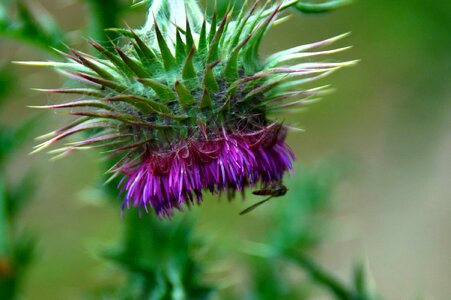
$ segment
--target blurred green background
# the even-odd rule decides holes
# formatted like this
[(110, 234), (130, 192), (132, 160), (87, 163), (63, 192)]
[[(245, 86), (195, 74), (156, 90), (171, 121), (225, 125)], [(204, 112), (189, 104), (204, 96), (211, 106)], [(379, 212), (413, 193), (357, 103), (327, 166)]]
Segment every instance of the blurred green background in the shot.
[[(354, 166), (353, 175), (343, 181), (333, 195), (334, 207), (327, 217), (332, 224), (332, 235), (316, 251), (315, 256), (338, 276), (346, 278), (356, 257), (367, 260), (380, 293), (388, 299), (411, 299), (418, 295), (428, 295), (429, 299), (448, 299), (451, 295), (451, 239), (449, 234), (451, 229), (451, 158), (451, 136), (448, 131), (451, 125), (451, 1), (361, 0), (332, 13), (323, 15), (296, 15), (270, 32), (265, 39), (262, 55), (304, 43), (317, 41), (349, 31), (353, 34), (340, 42), (340, 46), (353, 45), (353, 49), (339, 56), (344, 59), (362, 59), (356, 67), (340, 71), (321, 83), (332, 83), (337, 91), (303, 113), (285, 117), (306, 129), (306, 133), (290, 133), (289, 142), (298, 157), (297, 174), (331, 156), (345, 157)], [(38, 188), (29, 207), (21, 217), (22, 223), (39, 236), (37, 257), (26, 284), (27, 299), (83, 299), (83, 292), (98, 288), (100, 282), (114, 281), (116, 270), (102, 260), (99, 253), (117, 239), (122, 221), (116, 207), (103, 204), (95, 187), (101, 182), (100, 156), (93, 153), (77, 153), (62, 161), (50, 162), (45, 154), (28, 155), (34, 142), (30, 139), (29, 143), (14, 155), (8, 166), (7, 175), (15, 179), (30, 168), (38, 171)], [(31, 91), (29, 87), (52, 88), (62, 85), (62, 80), (51, 70), (12, 66), (9, 61), (49, 59), (46, 52), (0, 37), (0, 63), (14, 78), (14, 88), (8, 97), (12, 99), (0, 111), (1, 123), (14, 124), (37, 113), (25, 105), (41, 105), (57, 101), (58, 97)], [(228, 236), (247, 238), (259, 231), (266, 211), (277, 205), (292, 205), (281, 197), (244, 218), (237, 213), (249, 203), (210, 200), (188, 213), (200, 216), (195, 228), (200, 235), (208, 236), (213, 244)], [(32, 0), (32, 5), (40, 12), (48, 11), (68, 33), (68, 42), (75, 47), (87, 48), (84, 41), (88, 7), (84, 2), (72, 0)], [(46, 113), (36, 131), (36, 135), (47, 132), (63, 122), (64, 116)], [(144, 9), (136, 9), (124, 15), (124, 21), (133, 26), (141, 24), (145, 18)], [(296, 183), (296, 177), (286, 181), (289, 188)], [(222, 267), (209, 261), (216, 269)]]

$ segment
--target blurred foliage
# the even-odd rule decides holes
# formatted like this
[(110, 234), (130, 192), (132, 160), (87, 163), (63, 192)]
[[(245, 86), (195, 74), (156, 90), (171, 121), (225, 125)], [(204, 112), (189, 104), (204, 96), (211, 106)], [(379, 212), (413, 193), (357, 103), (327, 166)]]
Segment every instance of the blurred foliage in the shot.
[(5, 101), (10, 94), (14, 87), (14, 83), (17, 78), (11, 68), (4, 67), (0, 67), (0, 106), (4, 100)]
[[(0, 1), (0, 36), (8, 37), (14, 40), (20, 41), (37, 46), (46, 51), (52, 51), (51, 47), (62, 49), (65, 39), (64, 33), (55, 20), (48, 14), (41, 9), (39, 12), (33, 12), (30, 6), (33, 2), (26, 2), (22, 0), (13, 1), (9, 0)], [(34, 10), (39, 10), (36, 6)]]
[[(90, 37), (99, 42), (105, 46), (109, 46), (110, 44), (106, 38), (105, 33), (105, 29), (114, 28), (118, 27), (120, 13), (126, 8), (117, 0), (85, 0), (88, 6), (89, 22)], [(114, 33), (109, 33), (110, 38), (114, 39)]]
[(202, 284), (200, 279), (201, 269), (200, 260), (195, 256), (196, 248), (201, 242), (194, 237), (192, 221), (184, 219), (166, 220), (161, 220), (152, 215), (138, 216), (137, 212), (126, 214), (125, 219), (126, 223), (122, 238), (116, 249), (109, 251), (106, 257), (120, 265), (128, 274), (127, 282), (123, 285), (115, 295), (114, 299), (207, 299), (212, 292), (212, 289)]
[(32, 137), (32, 130), (34, 129), (37, 122), (37, 118), (31, 118), (13, 127), (7, 127), (0, 124), (0, 164), (6, 163), (8, 157), (22, 145), (27, 140)]
[[(292, 189), (286, 198), (290, 205), (281, 205), (269, 216), (272, 221), (267, 234), (262, 238), (264, 242), (248, 242), (244, 248), (245, 252), (255, 257), (252, 261), (250, 269), (254, 283), (251, 299), (312, 299), (315, 295), (312, 284), (330, 292), (334, 299), (345, 300), (375, 300), (380, 299), (369, 287), (363, 266), (359, 264), (355, 269), (353, 286), (349, 287), (321, 267), (308, 255), (327, 235), (327, 229), (330, 224), (324, 216), (331, 207), (333, 190), (349, 171), (351, 166), (344, 157), (324, 162), (315, 167), (305, 168), (300, 176), (295, 181)], [(301, 282), (291, 279), (287, 276), (290, 266), (308, 275), (311, 281)]]
[[(308, 254), (316, 248), (327, 235), (329, 223), (325, 215), (331, 209), (333, 192), (337, 184), (349, 173), (350, 165), (342, 158), (324, 161), (316, 167), (304, 168), (302, 175), (293, 182), (292, 188), (284, 201), (291, 205), (277, 205), (264, 216), (270, 223), (264, 235), (252, 241), (240, 241), (241, 246), (235, 249), (236, 253), (231, 255), (245, 254), (245, 259), (241, 266), (248, 270), (251, 282), (246, 291), (224, 291), (219, 293), (219, 299), (313, 299), (317, 294), (317, 289), (329, 292), (333, 299), (342, 300), (381, 300), (370, 287), (363, 264), (356, 265), (353, 282), (348, 285), (340, 281), (316, 263)], [(112, 261), (128, 274), (120, 289), (110, 288), (108, 292), (100, 293), (110, 299), (215, 299), (220, 284), (209, 287), (202, 283), (202, 279), (207, 277), (201, 262), (205, 259), (200, 254), (199, 249), (207, 247), (214, 252), (220, 252), (221, 245), (213, 246), (207, 245), (203, 239), (196, 237), (193, 231), (193, 220), (181, 215), (172, 220), (161, 220), (151, 215), (131, 211), (125, 213), (125, 227), (120, 241), (117, 246), (106, 253), (105, 257)], [(307, 275), (307, 279), (290, 278), (290, 269)]]
[[(451, 28), (451, 1), (428, 1), (414, 0), (403, 6), (395, 1), (383, 0), (376, 8), (375, 15), (385, 15), (385, 24), (379, 28), (365, 28), (371, 35), (375, 34), (379, 41), (387, 44), (387, 50), (391, 52), (383, 58), (386, 65), (397, 64), (399, 73), (387, 71), (388, 81), (392, 82), (391, 86), (396, 89), (400, 86), (406, 87), (400, 91), (398, 104), (395, 113), (398, 117), (394, 120), (393, 129), (390, 133), (392, 151), (389, 152), (396, 155), (393, 160), (405, 162), (405, 167), (415, 168), (417, 166), (406, 160), (407, 154), (416, 156), (416, 160), (428, 165), (434, 157), (433, 152), (439, 142), (442, 127), (447, 127), (446, 120), (449, 105), (451, 101), (449, 94), (449, 79), (451, 75), (451, 63), (449, 59), (449, 54), (451, 50), (451, 40), (449, 36), (449, 28)], [(369, 3), (362, 3), (366, 9)], [(411, 30), (406, 34), (406, 28)], [(412, 169), (408, 172), (417, 172)]]
[[(326, 233), (328, 224), (320, 214), (330, 210), (332, 193), (336, 185), (346, 176), (351, 172), (352, 164), (347, 162), (347, 158), (342, 157), (326, 160), (314, 167), (304, 169), (294, 180), (294, 187), (286, 197), (291, 205), (280, 205), (278, 209), (274, 213), (273, 219), (275, 223), (268, 232), (267, 236), (269, 244), (282, 249), (293, 248), (300, 248), (305, 250), (309, 250), (323, 240)], [(276, 220), (288, 220), (291, 222), (281, 222)]]
[[(5, 124), (0, 124), (0, 299), (5, 300), (18, 299), (20, 295), (22, 286), (28, 269), (33, 259), (35, 248), (35, 241), (33, 237), (27, 233), (21, 232), (18, 228), (18, 215), (29, 201), (31, 198), (35, 182), (34, 177), (30, 172), (16, 183), (11, 183), (6, 174), (6, 169), (8, 160), (11, 156), (23, 143), (29, 139), (32, 134), (36, 119), (31, 119), (12, 127)], [(13, 86), (14, 78), (8, 69), (0, 68), (0, 106), (5, 103), (6, 96), (9, 94)]]

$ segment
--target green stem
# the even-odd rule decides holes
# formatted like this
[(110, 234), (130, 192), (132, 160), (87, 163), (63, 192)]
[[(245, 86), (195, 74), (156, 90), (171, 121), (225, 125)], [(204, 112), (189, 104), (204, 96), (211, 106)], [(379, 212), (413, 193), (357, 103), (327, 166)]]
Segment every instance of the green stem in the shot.
[(118, 0), (86, 0), (88, 6), (88, 10), (90, 22), (89, 26), (90, 28), (90, 34), (92, 38), (98, 41), (105, 45), (107, 41), (104, 30), (108, 28), (113, 28), (117, 27), (118, 23), (119, 14), (121, 9), (121, 6)]
[(312, 260), (303, 254), (296, 251), (288, 251), (287, 256), (308, 273), (311, 278), (317, 283), (328, 289), (337, 299), (342, 300), (353, 300), (352, 292), (347, 289), (339, 280), (330, 275)]
[(306, 3), (299, 1), (296, 5), (295, 3), (295, 8), (305, 13), (322, 13), (337, 9), (338, 8), (345, 5), (349, 4), (353, 1), (351, 0), (334, 0), (323, 3)]
[(0, 178), (0, 257), (8, 254), (8, 247), (9, 225), (8, 221), (9, 222), (7, 214), (7, 199), (5, 187), (2, 178)]
[[(316, 3), (318, 4), (311, 3), (307, 3), (302, 0), (290, 0), (281, 5), (279, 11), (283, 11), (290, 8), (294, 8), (302, 12), (307, 13), (320, 13), (327, 12), (348, 4), (354, 0), (333, 0), (323, 3)], [(265, 17), (271, 15), (273, 12), (273, 8), (267, 10), (261, 15)]]

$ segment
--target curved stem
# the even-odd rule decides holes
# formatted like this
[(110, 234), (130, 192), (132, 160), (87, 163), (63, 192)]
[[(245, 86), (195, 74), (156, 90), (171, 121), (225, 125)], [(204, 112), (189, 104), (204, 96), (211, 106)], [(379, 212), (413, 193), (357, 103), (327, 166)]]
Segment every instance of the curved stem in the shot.
[(299, 1), (296, 5), (295, 3), (295, 8), (305, 13), (322, 13), (330, 11), (351, 3), (353, 1), (351, 0), (332, 0), (327, 2), (321, 3), (306, 3)]
[(323, 286), (329, 290), (337, 299), (342, 300), (353, 300), (353, 293), (346, 288), (339, 280), (329, 274), (325, 271), (313, 261), (303, 254), (296, 251), (289, 251), (287, 256), (308, 273), (311, 278), (317, 283)]

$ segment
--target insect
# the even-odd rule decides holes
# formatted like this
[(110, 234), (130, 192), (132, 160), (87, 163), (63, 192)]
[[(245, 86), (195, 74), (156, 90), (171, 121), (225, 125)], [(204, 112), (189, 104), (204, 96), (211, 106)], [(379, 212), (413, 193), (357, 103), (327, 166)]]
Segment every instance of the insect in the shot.
[(253, 194), (256, 195), (269, 196), (269, 197), (261, 201), (254, 204), (240, 212), (240, 216), (246, 214), (250, 212), (259, 206), (265, 203), (271, 199), (275, 197), (279, 197), (284, 195), (286, 194), (288, 190), (286, 186), (281, 182), (283, 181), (278, 181), (265, 186), (263, 189), (254, 191)]

